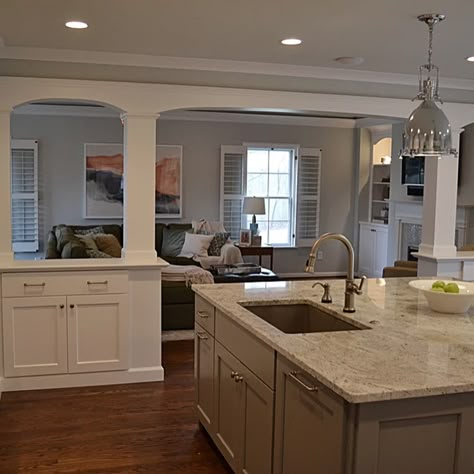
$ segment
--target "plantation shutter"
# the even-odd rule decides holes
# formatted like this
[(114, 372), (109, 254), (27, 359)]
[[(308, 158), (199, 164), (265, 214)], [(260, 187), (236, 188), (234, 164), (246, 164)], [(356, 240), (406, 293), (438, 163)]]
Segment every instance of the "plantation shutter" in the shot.
[(223, 145), (221, 148), (221, 188), (220, 211), (220, 218), (227, 232), (231, 234), (231, 239), (235, 240), (239, 240), (242, 226), (242, 207), (246, 189), (246, 181), (245, 177), (246, 171), (246, 161), (247, 151), (246, 147), (240, 146), (227, 146)]
[(11, 205), (12, 227), (12, 246), (14, 252), (35, 252), (39, 250), (38, 207), (38, 146), (36, 140), (12, 140), (11, 157)]
[(307, 247), (312, 245), (314, 241), (319, 235), (320, 186), (321, 164), (321, 150), (316, 148), (300, 148), (298, 157), (297, 194), (296, 221), (296, 243), (298, 247)]

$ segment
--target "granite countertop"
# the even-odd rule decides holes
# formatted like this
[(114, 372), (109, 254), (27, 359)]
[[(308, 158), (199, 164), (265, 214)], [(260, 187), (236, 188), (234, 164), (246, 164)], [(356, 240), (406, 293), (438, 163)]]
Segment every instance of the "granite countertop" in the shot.
[[(333, 304), (320, 304), (322, 287), (311, 288), (313, 281), (284, 281), (238, 284), (206, 285), (193, 285), (194, 291), (214, 305), (221, 311), (349, 402), (359, 403), (470, 392), (474, 392), (474, 306), (468, 314), (456, 315), (440, 314), (430, 310), (422, 293), (409, 287), (410, 278), (368, 279), (363, 295), (355, 297), (356, 314), (342, 313), (344, 280), (331, 281)], [(364, 330), (302, 334), (285, 334), (241, 306), (240, 302), (276, 302), (299, 303), (309, 302), (357, 325), (371, 328)]]

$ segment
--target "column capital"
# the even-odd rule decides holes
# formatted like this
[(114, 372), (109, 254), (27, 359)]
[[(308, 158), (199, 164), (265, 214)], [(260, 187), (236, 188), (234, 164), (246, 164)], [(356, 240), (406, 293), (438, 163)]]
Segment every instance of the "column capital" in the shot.
[(145, 119), (153, 119), (157, 120), (160, 116), (160, 114), (158, 113), (153, 113), (133, 112), (124, 112), (120, 114), (120, 117), (123, 122), (124, 121), (130, 118)]

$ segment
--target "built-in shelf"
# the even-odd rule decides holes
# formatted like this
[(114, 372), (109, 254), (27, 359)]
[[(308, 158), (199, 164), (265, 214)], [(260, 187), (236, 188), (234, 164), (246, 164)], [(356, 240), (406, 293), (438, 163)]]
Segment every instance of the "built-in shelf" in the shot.
[(390, 186), (390, 182), (373, 182), (374, 185), (385, 185)]

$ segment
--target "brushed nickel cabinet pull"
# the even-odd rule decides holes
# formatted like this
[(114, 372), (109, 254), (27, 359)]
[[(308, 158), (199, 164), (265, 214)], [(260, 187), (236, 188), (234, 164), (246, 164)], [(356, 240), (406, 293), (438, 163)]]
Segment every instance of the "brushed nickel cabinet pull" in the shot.
[(207, 312), (203, 311), (198, 311), (197, 314), (202, 318), (209, 318), (209, 314)]
[(108, 284), (108, 280), (103, 280), (105, 281), (87, 281), (87, 285), (106, 285)]
[(199, 339), (203, 340), (207, 340), (209, 339), (207, 335), (206, 334), (202, 332), (198, 332), (197, 335)]
[(45, 287), (46, 285), (46, 283), (44, 282), (40, 283), (24, 283), (24, 287)]
[(308, 385), (298, 377), (299, 373), (300, 372), (295, 371), (291, 371), (288, 375), (293, 380), (300, 385), (306, 390), (310, 392), (316, 392), (319, 390), (317, 386)]

